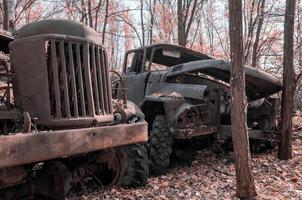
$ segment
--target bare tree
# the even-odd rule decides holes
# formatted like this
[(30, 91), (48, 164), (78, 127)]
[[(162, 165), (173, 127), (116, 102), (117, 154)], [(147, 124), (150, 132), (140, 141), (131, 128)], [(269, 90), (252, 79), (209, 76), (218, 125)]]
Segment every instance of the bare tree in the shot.
[(195, 18), (198, 8), (203, 2), (204, 1), (192, 0), (177, 0), (177, 20), (178, 40), (178, 44), (182, 46), (186, 46), (188, 40), (188, 36), (190, 31), (193, 20)]
[(292, 142), (291, 144), (292, 136), (292, 121), (293, 101), (296, 85), (296, 76), (293, 63), (293, 52), (294, 54), (293, 48), (294, 28), (295, 10), (296, 0), (287, 0), (286, 3), (285, 19), (284, 24), (284, 47), (283, 52), (284, 50), (283, 63), (283, 89), (282, 94), (281, 117), (281, 132), (278, 151), (278, 158), (282, 160), (292, 159)]
[(107, 24), (108, 19), (109, 15), (108, 11), (109, 7), (109, 0), (106, 0), (105, 13), (103, 26), (102, 35), (102, 44), (106, 43), (105, 42), (105, 39)]
[(241, 0), (229, 0), (229, 31), (230, 41), (231, 63), (231, 76), (230, 83), (231, 103), (232, 107), (231, 112), (232, 126), (231, 124), (233, 143), (233, 147), (234, 149), (236, 162), (235, 163), (236, 170), (237, 192), (237, 197), (242, 198), (255, 197), (257, 194), (255, 188), (253, 176), (251, 168), (251, 157), (250, 153), (248, 135), (246, 117), (246, 109), (247, 107), (245, 89), (245, 79), (243, 63), (243, 48), (242, 25), (242, 5)]
[(146, 45), (145, 44), (145, 33), (144, 20), (144, 16), (143, 12), (144, 6), (143, 0), (140, 0), (140, 14), (141, 26), (142, 42), (142, 46)]
[(9, 30), (9, 5), (8, 7), (9, 2), (8, 1), (10, 0), (3, 0), (3, 29), (5, 30)]
[(91, 27), (93, 27), (93, 20), (92, 11), (92, 7), (91, 3), (93, 2), (89, 1), (88, 2), (88, 11), (89, 25)]
[(155, 18), (154, 20), (155, 10), (156, 4), (156, 0), (149, 0), (149, 7), (150, 21), (149, 36), (149, 44), (152, 44), (153, 42), (153, 34), (154, 26), (154, 22)]
[(264, 9), (266, 1), (265, 0), (261, 0), (260, 2), (259, 0), (258, 13), (258, 24), (257, 26), (255, 38), (252, 51), (252, 64), (251, 62), (252, 67), (256, 67), (257, 66), (258, 56), (258, 51), (260, 39), (260, 35), (262, 28), (264, 20)]

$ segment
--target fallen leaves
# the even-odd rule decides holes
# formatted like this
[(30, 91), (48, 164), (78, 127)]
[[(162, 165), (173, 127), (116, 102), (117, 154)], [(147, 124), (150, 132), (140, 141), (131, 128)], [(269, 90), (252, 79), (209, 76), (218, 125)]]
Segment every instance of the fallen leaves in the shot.
[[(207, 199), (222, 199), (226, 200), (231, 199), (236, 199), (235, 195), (236, 191), (236, 183), (234, 163), (234, 157), (233, 153), (223, 157), (219, 156), (208, 150), (203, 150), (198, 152), (197, 156), (191, 167), (187, 166), (177, 166), (173, 168), (165, 175), (158, 177), (151, 177), (148, 182), (147, 186), (141, 188), (131, 189), (127, 189), (116, 187), (109, 188), (77, 197), (77, 199), (93, 200), (104, 199), (113, 200), (117, 199), (121, 200), (156, 199), (162, 200), (175, 199), (190, 199), (194, 200)], [(276, 158), (276, 150), (271, 153), (252, 155), (253, 170), (255, 182), (258, 194), (257, 199), (265, 199), (269, 200), (274, 199), (302, 199), (302, 133), (295, 133), (293, 143), (293, 159), (288, 161), (281, 161)], [(69, 199), (75, 200), (75, 197)]]

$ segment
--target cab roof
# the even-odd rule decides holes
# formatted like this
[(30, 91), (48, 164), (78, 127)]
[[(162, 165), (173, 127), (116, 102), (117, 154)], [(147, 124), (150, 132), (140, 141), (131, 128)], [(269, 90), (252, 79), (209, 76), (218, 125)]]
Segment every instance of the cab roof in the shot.
[[(200, 60), (211, 59), (213, 59), (207, 55), (198, 52), (181, 46), (163, 43), (157, 43), (159, 44), (154, 44), (137, 48), (126, 52), (129, 53), (135, 52), (135, 53), (139, 52), (143, 53), (145, 49), (146, 51), (145, 59), (150, 60), (152, 59), (152, 62), (170, 67), (171, 66), (177, 65), (183, 63)], [(152, 52), (154, 52), (153, 56), (152, 57)]]

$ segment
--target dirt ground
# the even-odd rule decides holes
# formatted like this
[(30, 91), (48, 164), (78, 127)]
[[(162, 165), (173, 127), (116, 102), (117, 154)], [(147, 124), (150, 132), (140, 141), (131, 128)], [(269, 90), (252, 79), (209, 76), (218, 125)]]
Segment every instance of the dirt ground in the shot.
[[(115, 187), (87, 193), (75, 198), (68, 198), (74, 200), (83, 199), (88, 200), (111, 199), (160, 199), (164, 200), (169, 199), (216, 199), (236, 199), (235, 194), (236, 185), (234, 163), (234, 154), (230, 153), (225, 156), (219, 156), (208, 150), (200, 150), (197, 156), (191, 167), (178, 165), (173, 168), (165, 175), (158, 177), (153, 177), (149, 179), (147, 186), (135, 189), (126, 189)], [(260, 154), (252, 154), (252, 163), (256, 187), (258, 195), (257, 199), (277, 200), (278, 199), (302, 199), (302, 130), (299, 130), (302, 123), (302, 118), (295, 117), (294, 129), (296, 130), (293, 136), (293, 159), (288, 161), (281, 161), (276, 158), (276, 150)]]

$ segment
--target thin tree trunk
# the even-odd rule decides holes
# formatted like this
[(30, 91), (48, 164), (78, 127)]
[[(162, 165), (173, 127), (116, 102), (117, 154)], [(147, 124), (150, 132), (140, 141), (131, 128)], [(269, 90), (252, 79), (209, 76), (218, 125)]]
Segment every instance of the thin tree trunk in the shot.
[(88, 21), (87, 17), (86, 8), (85, 0), (81, 0), (82, 14), (81, 18), (81, 22), (85, 24), (86, 25), (88, 25)]
[(104, 46), (105, 41), (106, 31), (108, 16), (109, 1), (110, 0), (106, 0), (105, 13), (105, 17), (103, 26), (102, 37), (102, 43)]
[(251, 157), (250, 153), (248, 136), (246, 118), (246, 109), (247, 107), (245, 89), (245, 79), (243, 63), (243, 48), (242, 25), (242, 9), (241, 0), (229, 0), (229, 33), (230, 39), (231, 65), (231, 77), (230, 81), (231, 101), (232, 108), (231, 111), (231, 117), (232, 123), (231, 128), (232, 132), (233, 144), (235, 155), (236, 162), (235, 163), (236, 172), (237, 192), (237, 196), (240, 198), (244, 198), (255, 197), (257, 194), (255, 188), (253, 176), (251, 168)]
[(93, 24), (92, 9), (91, 0), (88, 0), (88, 11), (89, 25), (92, 29), (93, 28)]
[(259, 20), (255, 37), (255, 41), (253, 45), (252, 58), (252, 67), (257, 67), (258, 55), (258, 50), (260, 38), (260, 35), (262, 28), (264, 20), (264, 14), (265, 0), (261, 0), (259, 19)]
[(150, 15), (150, 23), (149, 38), (149, 44), (152, 44), (153, 42), (153, 36), (154, 20), (154, 16), (156, 4), (156, 0), (153, 0), (153, 3), (151, 2), (152, 0), (150, 0), (150, 11), (149, 9)]
[(95, 12), (97, 12), (95, 14), (94, 29), (97, 30), (98, 30), (98, 18), (100, 11), (101, 6), (103, 2), (104, 1), (100, 0), (98, 4), (97, 8)]
[(283, 63), (283, 89), (282, 94), (281, 117), (281, 130), (279, 146), (278, 151), (278, 158), (282, 160), (292, 159), (292, 142), (291, 144), (292, 136), (292, 121), (293, 101), (296, 85), (296, 77), (293, 64), (293, 46), (294, 28), (295, 8), (296, 0), (287, 0), (286, 3), (285, 19), (284, 24), (284, 47), (283, 52), (284, 50)]
[(3, 0), (3, 29), (5, 30), (9, 30), (9, 11), (8, 0)]
[(190, 15), (189, 17), (188, 15), (189, 19), (187, 26), (183, 29), (185, 29), (185, 35), (184, 33), (185, 37), (184, 35), (185, 44), (187, 43), (188, 37), (191, 27), (192, 23), (196, 13), (197, 5), (197, 0), (194, 0), (193, 3), (193, 5), (192, 10)]
[(183, 4), (182, 0), (177, 0), (177, 27), (178, 33), (177, 31), (178, 35), (178, 43), (180, 46), (184, 46), (186, 45), (185, 38), (185, 29), (183, 21)]
[(141, 3), (140, 7), (140, 11), (141, 25), (142, 39), (142, 44), (144, 47), (145, 43), (145, 30), (144, 26), (143, 11), (143, 0), (140, 0), (140, 5)]

